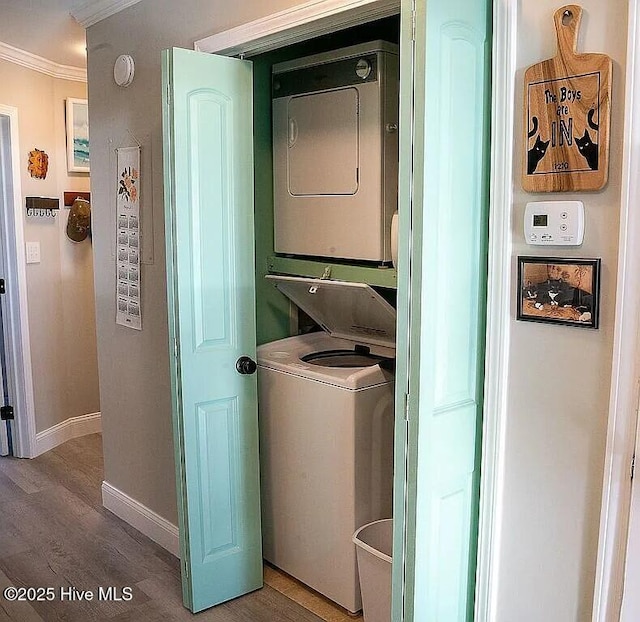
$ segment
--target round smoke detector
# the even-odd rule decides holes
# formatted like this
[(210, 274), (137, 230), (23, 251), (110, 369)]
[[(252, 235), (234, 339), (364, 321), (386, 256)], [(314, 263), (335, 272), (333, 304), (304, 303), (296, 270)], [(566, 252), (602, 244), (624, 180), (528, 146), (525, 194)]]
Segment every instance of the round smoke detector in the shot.
[(116, 60), (114, 66), (114, 79), (117, 85), (122, 87), (126, 87), (132, 83), (134, 76), (134, 59), (129, 55), (120, 55)]

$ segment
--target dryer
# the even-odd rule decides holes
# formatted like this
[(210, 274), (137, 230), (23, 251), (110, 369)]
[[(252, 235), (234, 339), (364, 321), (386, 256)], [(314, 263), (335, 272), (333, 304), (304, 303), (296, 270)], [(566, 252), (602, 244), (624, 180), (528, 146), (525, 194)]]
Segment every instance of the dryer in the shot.
[(392, 516), (394, 413), (395, 309), (367, 285), (290, 277), (266, 277), (275, 281), (276, 286), (323, 327), (323, 331), (289, 338), (260, 346), (258, 350), (258, 368), (263, 552), (265, 559), (353, 613), (361, 609), (361, 602), (353, 534), (362, 524)]
[(397, 207), (398, 147), (398, 96), (399, 74), (398, 46), (384, 41), (376, 41), (274, 65), (272, 72), (275, 249), (276, 253), (367, 261), (383, 264), (391, 262), (391, 218)]

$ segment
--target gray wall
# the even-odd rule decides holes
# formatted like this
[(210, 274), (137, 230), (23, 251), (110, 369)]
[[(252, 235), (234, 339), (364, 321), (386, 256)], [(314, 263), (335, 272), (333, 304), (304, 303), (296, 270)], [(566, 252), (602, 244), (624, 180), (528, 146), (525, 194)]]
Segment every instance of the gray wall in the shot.
[[(99, 371), (100, 378), (105, 470), (105, 480), (170, 521), (177, 523), (171, 420), (165, 273), (161, 106), (161, 50), (171, 47), (193, 48), (194, 40), (296, 4), (295, 0), (230, 3), (219, 0), (190, 0), (179, 4), (169, 0), (144, 0), (87, 30), (94, 224), (95, 275)], [(142, 287), (143, 330), (139, 332), (115, 325), (114, 195), (113, 190), (114, 160), (113, 148), (135, 144), (134, 139), (142, 143), (142, 203), (143, 253), (149, 263), (143, 264)], [(113, 82), (113, 63), (123, 53), (132, 54), (136, 65), (135, 79), (127, 89), (120, 88)]]
[[(189, 0), (176, 5), (168, 0), (146, 0), (88, 29), (89, 85), (95, 225), (97, 320), (105, 454), (105, 479), (169, 520), (176, 522), (167, 345), (162, 196), (160, 50), (171, 45), (191, 48), (195, 40), (297, 3), (293, 0), (266, 3)], [(582, 622), (589, 618), (595, 567), (612, 344), (620, 182), (626, 0), (585, 0), (581, 46), (590, 51), (607, 52), (615, 61), (611, 179), (605, 191), (581, 196), (587, 208), (586, 244), (574, 254), (603, 257), (603, 277), (601, 330), (591, 331), (513, 322), (510, 358), (510, 384), (505, 465), (505, 491), (502, 503), (503, 544), (499, 556), (500, 622)], [(128, 129), (144, 143), (143, 158), (151, 158), (149, 189), (143, 193), (146, 205), (152, 199), (153, 226), (143, 221), (145, 235), (154, 237), (153, 263), (144, 266), (143, 307), (144, 329), (140, 334), (115, 325), (113, 236), (112, 147), (127, 139)], [(516, 94), (517, 137), (521, 136), (522, 78), (524, 67), (555, 54), (552, 16), (558, 5), (550, 0), (522, 0), (518, 42), (519, 73)], [(519, 138), (513, 156), (516, 163), (513, 256), (530, 252), (520, 233), (524, 203), (532, 198), (520, 191), (520, 142)], [(136, 80), (128, 89), (118, 89), (111, 78), (114, 59), (121, 53), (131, 53), (136, 61)], [(515, 289), (515, 258), (512, 284)]]

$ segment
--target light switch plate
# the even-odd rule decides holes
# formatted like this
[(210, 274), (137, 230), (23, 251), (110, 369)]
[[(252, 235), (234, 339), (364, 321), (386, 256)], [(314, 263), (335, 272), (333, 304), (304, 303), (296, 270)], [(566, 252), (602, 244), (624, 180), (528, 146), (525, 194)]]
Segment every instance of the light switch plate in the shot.
[(40, 263), (41, 259), (40, 250), (40, 242), (26, 242), (26, 263), (31, 264)]
[(526, 203), (524, 222), (524, 231), (525, 241), (531, 245), (578, 246), (583, 243), (585, 225), (584, 220), (584, 204), (580, 201), (544, 201)]

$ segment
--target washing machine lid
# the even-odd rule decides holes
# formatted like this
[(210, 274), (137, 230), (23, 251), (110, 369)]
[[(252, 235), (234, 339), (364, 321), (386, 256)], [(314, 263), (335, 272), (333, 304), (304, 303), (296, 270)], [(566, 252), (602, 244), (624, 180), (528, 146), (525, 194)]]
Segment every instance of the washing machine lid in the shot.
[(298, 277), (267, 275), (267, 279), (273, 282), (278, 289), (311, 317), (331, 336), (345, 339), (362, 344), (376, 345), (395, 349), (396, 325), (396, 310), (367, 284)]

